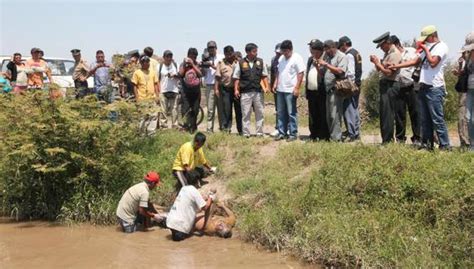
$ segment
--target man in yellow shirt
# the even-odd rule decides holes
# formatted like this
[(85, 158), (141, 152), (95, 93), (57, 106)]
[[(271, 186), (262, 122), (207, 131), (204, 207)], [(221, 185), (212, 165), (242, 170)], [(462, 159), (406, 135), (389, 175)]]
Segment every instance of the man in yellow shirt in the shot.
[(206, 141), (206, 137), (203, 133), (199, 132), (195, 136), (193, 141), (187, 142), (182, 145), (179, 150), (176, 158), (173, 165), (173, 174), (178, 181), (177, 186), (178, 191), (182, 186), (188, 185), (188, 181), (187, 178), (193, 174), (195, 175), (199, 173), (200, 181), (201, 185), (208, 183), (202, 180), (204, 174), (203, 165), (208, 171), (212, 172), (212, 169), (209, 164), (204, 154), (202, 147)]
[(133, 83), (134, 87), (134, 91), (135, 97), (137, 101), (151, 101), (155, 100), (158, 101), (159, 95), (158, 78), (155, 72), (150, 71), (150, 58), (145, 55), (140, 58), (141, 69), (136, 70), (133, 74), (131, 82)]

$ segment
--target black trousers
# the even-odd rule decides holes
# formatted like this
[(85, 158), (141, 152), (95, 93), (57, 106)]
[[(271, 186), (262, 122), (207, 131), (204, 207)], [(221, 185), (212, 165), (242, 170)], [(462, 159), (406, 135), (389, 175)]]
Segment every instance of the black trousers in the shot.
[[(379, 112), (380, 110), (380, 126), (382, 139), (382, 143), (388, 143), (393, 141), (394, 135), (394, 129), (395, 117), (396, 105), (398, 97), (400, 93), (400, 89), (399, 82), (385, 79), (381, 79), (379, 83), (380, 101)], [(401, 132), (399, 129), (396, 133)], [(401, 127), (397, 125), (398, 129)]]
[(220, 92), (221, 96), (218, 98), (222, 100), (222, 108), (221, 113), (223, 114), (218, 117), (222, 120), (221, 124), (224, 131), (230, 132), (232, 127), (233, 109), (235, 112), (235, 117), (238, 134), (242, 134), (242, 113), (241, 109), (240, 100), (235, 98), (233, 89), (227, 88), (222, 87)]
[(92, 94), (92, 91), (88, 89), (88, 84), (87, 80), (83, 81), (78, 80), (74, 80), (74, 86), (76, 90), (76, 98), (82, 98), (86, 96), (87, 95)]
[(201, 97), (201, 93), (199, 88), (195, 89), (183, 89), (182, 94), (182, 109), (181, 113), (186, 116), (185, 122), (185, 129), (193, 134), (197, 129), (197, 116), (199, 112), (200, 103)]
[(396, 99), (396, 103), (395, 105), (396, 109), (395, 113), (396, 135), (397, 141), (404, 142), (406, 139), (406, 127), (407, 117), (406, 118), (407, 107), (411, 123), (413, 136), (411, 138), (412, 142), (419, 141), (421, 140), (421, 128), (417, 103), (417, 93), (414, 89), (413, 85), (406, 87), (401, 87), (398, 95)]
[(320, 88), (316, 91), (306, 90), (306, 97), (308, 101), (309, 121), (310, 139), (315, 140), (329, 140), (330, 136), (329, 134), (329, 130), (326, 118), (326, 92), (320, 83)]

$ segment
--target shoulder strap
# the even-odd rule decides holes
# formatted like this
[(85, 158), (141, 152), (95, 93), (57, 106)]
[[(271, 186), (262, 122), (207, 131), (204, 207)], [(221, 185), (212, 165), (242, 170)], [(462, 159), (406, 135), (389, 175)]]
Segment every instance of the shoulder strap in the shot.
[[(437, 44), (441, 43), (439, 42), (435, 43), (429, 50), (429, 52), (431, 52)], [(426, 61), (427, 57), (425, 52), (425, 57), (423, 59), (421, 63), (422, 66), (425, 61)]]
[(161, 72), (163, 65), (163, 63), (161, 63), (159, 64), (158, 73), (158, 80), (161, 81)]

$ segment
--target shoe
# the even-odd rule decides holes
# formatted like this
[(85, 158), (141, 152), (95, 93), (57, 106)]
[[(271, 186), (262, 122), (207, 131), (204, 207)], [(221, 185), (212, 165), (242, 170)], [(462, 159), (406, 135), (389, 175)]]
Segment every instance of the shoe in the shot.
[(291, 137), (288, 137), (286, 141), (288, 142), (292, 142), (297, 140), (297, 137), (293, 136), (289, 136)]
[(256, 136), (262, 138), (260, 137), (264, 137), (264, 134), (262, 133), (257, 133)]
[(447, 145), (443, 146), (439, 146), (439, 150), (442, 151), (448, 152), (452, 151), (452, 147), (450, 145)]
[(250, 138), (250, 136), (251, 135), (247, 134), (242, 135), (246, 138)]
[(279, 141), (285, 139), (285, 137), (281, 135), (279, 135), (274, 138), (275, 141)]
[(279, 131), (278, 130), (274, 130), (270, 135), (272, 137), (277, 137), (279, 135)]

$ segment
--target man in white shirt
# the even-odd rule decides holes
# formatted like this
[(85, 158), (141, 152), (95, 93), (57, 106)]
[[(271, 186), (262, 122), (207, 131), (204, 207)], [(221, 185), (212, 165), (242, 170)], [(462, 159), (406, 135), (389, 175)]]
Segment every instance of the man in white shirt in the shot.
[(289, 131), (289, 136), (287, 141), (293, 141), (297, 139), (298, 130), (297, 126), (298, 122), (296, 101), (300, 93), (300, 89), (304, 74), (305, 66), (302, 57), (298, 54), (293, 52), (293, 46), (291, 40), (284, 40), (281, 44), (280, 48), (282, 55), (279, 60), (277, 76), (272, 91), (277, 93), (277, 110), (278, 129), (279, 133), (275, 140), (284, 139)]
[(446, 94), (444, 75), (444, 70), (448, 62), (448, 48), (446, 44), (439, 39), (437, 30), (435, 26), (429, 25), (422, 29), (420, 38), (417, 40), (421, 42), (420, 47), (423, 51), (416, 59), (389, 67), (395, 69), (418, 65), (421, 64), (419, 100), (420, 106), (420, 114), (422, 134), (422, 147), (431, 151), (434, 146), (433, 131), (435, 131), (438, 137), (439, 145), (439, 150), (451, 150), (451, 148), (447, 126), (444, 117), (443, 105)]
[(171, 231), (173, 241), (182, 241), (191, 235), (194, 231), (194, 226), (197, 220), (197, 214), (203, 210), (205, 213), (204, 222), (202, 226), (202, 230), (206, 227), (210, 212), (209, 210), (213, 200), (215, 200), (215, 194), (209, 195), (206, 202), (197, 189), (199, 176), (195, 174), (197, 172), (188, 173), (188, 181), (189, 185), (183, 186), (179, 192), (167, 216), (166, 225)]
[(311, 55), (308, 59), (306, 74), (306, 98), (308, 101), (308, 106), (310, 138), (313, 141), (329, 141), (329, 132), (326, 117), (326, 92), (324, 82), (324, 71), (318, 63), (318, 60), (322, 58), (324, 53), (324, 46), (323, 42), (317, 39), (313, 39), (308, 44), (310, 49)]
[[(204, 76), (204, 83), (206, 86), (205, 94), (206, 98), (207, 110), (207, 132), (213, 132), (214, 126), (215, 112), (217, 106), (218, 115), (221, 115), (222, 106), (222, 102), (219, 102), (217, 97), (214, 92), (215, 76), (216, 69), (218, 62), (225, 58), (222, 54), (217, 54), (217, 45), (215, 41), (209, 41), (207, 44), (207, 49), (208, 55), (203, 54), (203, 58), (202, 65), (205, 75)], [(221, 123), (219, 118), (219, 129), (222, 129)]]
[(173, 53), (169, 50), (165, 50), (163, 54), (163, 63), (158, 64), (157, 69), (157, 75), (159, 82), (160, 100), (160, 104), (164, 113), (165, 113), (166, 117), (161, 119), (161, 127), (168, 127), (168, 119), (171, 119), (171, 128), (178, 128), (178, 96), (179, 92), (178, 83), (179, 78), (178, 73), (179, 71), (176, 64), (173, 59)]
[(149, 171), (144, 177), (144, 181), (129, 188), (123, 195), (120, 200), (116, 211), (116, 215), (124, 233), (132, 233), (136, 231), (138, 224), (143, 224), (145, 230), (149, 225), (148, 219), (152, 218), (158, 221), (162, 220), (159, 214), (155, 213), (156, 211), (149, 202), (149, 192), (155, 188), (159, 184), (160, 180), (159, 174), (153, 171)]

